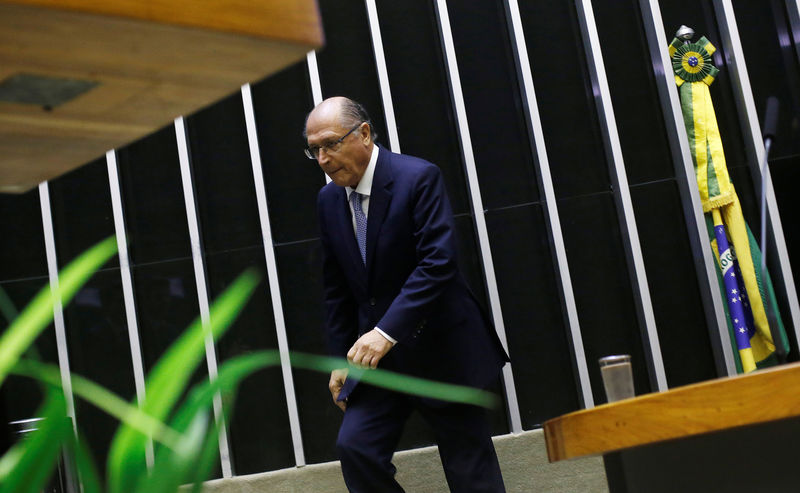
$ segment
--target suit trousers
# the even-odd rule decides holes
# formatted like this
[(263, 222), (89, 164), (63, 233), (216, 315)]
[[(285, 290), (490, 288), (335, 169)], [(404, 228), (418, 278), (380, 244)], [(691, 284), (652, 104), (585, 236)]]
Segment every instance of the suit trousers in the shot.
[(478, 407), (417, 398), (360, 383), (354, 390), (349, 399), (337, 440), (337, 449), (346, 485), (351, 493), (392, 493), (405, 491), (394, 478), (396, 470), (391, 461), (406, 421), (413, 410), (417, 410), (434, 431), (447, 482), (451, 492), (459, 493), (478, 492), (505, 492), (498, 460), (491, 438), (491, 432), (485, 409)]

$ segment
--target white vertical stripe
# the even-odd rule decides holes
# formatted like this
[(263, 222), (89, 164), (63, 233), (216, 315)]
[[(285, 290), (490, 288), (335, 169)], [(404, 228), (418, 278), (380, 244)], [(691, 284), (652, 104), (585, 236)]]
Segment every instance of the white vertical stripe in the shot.
[[(315, 107), (322, 102), (322, 96), (321, 83), (318, 68), (316, 57), (316, 52), (310, 51), (307, 55), (307, 61), (312, 92), (313, 103)], [(325, 174), (326, 183), (330, 183), (331, 181), (330, 177)]]
[(651, 383), (658, 391), (668, 390), (667, 383), (643, 258), (619, 137), (598, 34), (590, 0), (576, 0), (576, 6), (580, 15), (579, 19), (582, 31), (585, 51), (595, 90), (595, 100), (597, 107), (613, 184), (615, 201), (621, 229), (624, 233), (623, 241), (627, 259), (629, 273), (634, 290), (636, 310), (642, 332)]
[(690, 242), (694, 256), (699, 288), (705, 311), (709, 333), (718, 373), (722, 375), (736, 375), (736, 368), (722, 299), (719, 291), (715, 261), (712, 256), (706, 225), (702, 210), (696, 178), (673, 72), (671, 62), (668, 56), (668, 44), (664, 31), (658, 0), (640, 0), (640, 6), (656, 83), (661, 101), (662, 110), (676, 172), (676, 179), (679, 189)]
[(264, 181), (250, 84), (244, 84), (241, 89), (250, 153), (265, 257), (279, 351), (291, 433), (295, 456), (295, 460), (298, 467), (306, 464), (304, 453), (296, 396), (290, 359), (288, 341), (281, 296), (269, 216), (269, 212)]
[[(762, 189), (761, 163), (764, 161), (765, 151), (762, 135), (734, 13), (730, 0), (714, 0), (714, 5), (717, 16), (730, 71), (734, 89), (734, 97), (738, 109), (748, 155), (748, 162), (756, 189)], [(778, 266), (778, 272), (772, 273), (782, 280), (795, 333), (795, 343), (800, 345), (800, 308), (778, 208), (771, 179), (768, 172), (763, 180), (766, 187), (766, 198), (769, 224), (772, 234), (772, 246), (775, 254), (773, 264)]]
[[(206, 278), (195, 201), (193, 184), (190, 166), (188, 144), (186, 138), (186, 131), (183, 117), (177, 117), (174, 122), (177, 140), (182, 181), (190, 239), (201, 321), (206, 330), (205, 347), (210, 381), (214, 381), (217, 377), (217, 361), (213, 335), (208, 329), (210, 321), (209, 303)], [(227, 429), (224, 418), (221, 395), (217, 393), (214, 397), (213, 405), (216, 420), (219, 427), (219, 442), (222, 473), (224, 478), (232, 478), (232, 470), (228, 442)]]
[[(482, 202), (465, 107), (450, 24), (445, 0), (437, 0), (437, 10), (455, 109), (468, 181), (487, 287), (495, 328), (504, 348), (508, 351), (508, 346), (495, 274)], [(511, 364), (507, 363), (503, 369), (504, 382), (512, 433), (518, 433), (522, 431), (521, 419)]]
[[(62, 301), (59, 292), (59, 279), (58, 266), (50, 202), (48, 182), (40, 182), (39, 190), (48, 272), (51, 292), (53, 297), (54, 325), (56, 337), (58, 360), (62, 386), (65, 399), (67, 416), (72, 420), (73, 430), (77, 437), (77, 427), (74, 400), (71, 384), (71, 375)], [(66, 478), (67, 488), (70, 493), (74, 492), (76, 487), (82, 490), (72, 464), (71, 456), (64, 456), (66, 461)]]
[[(111, 150), (106, 153), (109, 184), (116, 235), (125, 309), (137, 399), (139, 406), (143, 405), (145, 398), (145, 378), (135, 304), (127, 243), (126, 229), (124, 219), (116, 155), (115, 151)], [(154, 463), (154, 452), (152, 440), (148, 440), (146, 451), (146, 462), (150, 469)]]
[(570, 333), (570, 341), (573, 350), (583, 406), (589, 408), (594, 406), (593, 396), (572, 285), (556, 200), (538, 107), (521, 19), (517, 0), (507, 0), (508, 14), (510, 19), (513, 42), (521, 79), (525, 108), (533, 136), (532, 146), (538, 160), (540, 185), (545, 198), (552, 247), (555, 255), (561, 289), (561, 294)]
[(312, 91), (313, 104), (316, 106), (322, 102), (322, 95), (320, 79), (315, 51), (309, 51), (307, 54), (307, 61), (311, 87)]
[(365, 0), (367, 11), (379, 82), (380, 86), (388, 136), (390, 147), (393, 152), (397, 153), (401, 153), (392, 101), (389, 81), (386, 66), (380, 27), (375, 0)]
[(791, 33), (791, 39), (794, 43), (796, 57), (798, 62), (800, 62), (800, 0), (786, 0), (786, 9), (787, 9)]
[(67, 414), (73, 421), (73, 426), (76, 432), (74, 400), (71, 385), (71, 378), (68, 349), (61, 297), (59, 293), (59, 274), (50, 202), (48, 181), (39, 183), (39, 191), (48, 270), (50, 286), (54, 299), (54, 323), (57, 347), (57, 352), (62, 383), (67, 405)]

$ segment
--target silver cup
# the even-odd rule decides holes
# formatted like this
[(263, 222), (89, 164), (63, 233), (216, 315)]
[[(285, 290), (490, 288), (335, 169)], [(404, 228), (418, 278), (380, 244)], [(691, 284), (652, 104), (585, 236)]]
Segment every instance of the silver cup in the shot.
[(602, 378), (607, 398), (608, 403), (634, 397), (634, 390), (630, 355), (614, 355), (604, 357), (599, 359), (599, 364)]

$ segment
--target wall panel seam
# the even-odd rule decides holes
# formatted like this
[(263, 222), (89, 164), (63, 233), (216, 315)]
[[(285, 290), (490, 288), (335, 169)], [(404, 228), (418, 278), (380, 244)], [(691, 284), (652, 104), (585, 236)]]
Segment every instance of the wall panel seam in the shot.
[[(179, 117), (174, 120), (185, 205), (188, 225), (201, 322), (205, 328), (210, 325), (210, 313), (207, 283), (198, 219), (187, 138), (184, 117)], [(224, 479), (233, 476), (230, 454), (229, 441), (221, 394), (217, 392), (214, 397), (213, 402), (214, 415), (219, 429), (219, 442), (220, 462)], [(207, 364), (210, 381), (215, 381), (217, 377), (217, 358), (213, 335), (210, 331), (206, 331), (205, 343)]]
[(786, 5), (792, 36), (795, 49), (795, 54), (797, 59), (797, 63), (800, 64), (800, 0), (786, 0)]
[[(445, 0), (437, 0), (436, 4), (440, 33), (445, 53), (445, 60), (457, 122), (462, 152), (464, 158), (480, 251), (493, 319), (497, 333), (506, 351), (508, 351), (508, 345), (491, 252), (474, 157), (473, 153), (465, 107), (450, 24)], [(511, 364), (507, 363), (503, 368), (503, 380), (512, 432), (517, 433), (522, 431), (521, 418)]]
[(241, 88), (253, 175), (264, 251), (267, 269), (267, 273), (277, 337), (288, 415), (296, 465), (300, 467), (306, 464), (296, 396), (290, 359), (287, 333), (284, 315), (271, 228), (268, 204), (260, 154), (255, 116), (250, 85), (246, 84)]
[[(56, 338), (58, 361), (62, 386), (66, 404), (66, 414), (72, 420), (73, 432), (77, 437), (77, 419), (75, 411), (74, 399), (71, 382), (71, 375), (68, 346), (63, 311), (62, 299), (60, 294), (58, 264), (55, 241), (55, 237), (49, 191), (49, 185), (47, 181), (39, 183), (39, 193), (45, 245), (50, 288), (53, 299), (54, 326)], [(72, 467), (65, 467), (68, 488), (71, 492), (77, 481)]]
[(667, 390), (666, 378), (655, 319), (633, 206), (628, 185), (625, 165), (598, 35), (591, 0), (576, 0), (585, 50), (595, 92), (595, 98), (614, 191), (614, 196), (620, 227), (623, 233), (623, 241), (631, 284), (635, 294), (634, 301), (643, 339), (651, 383), (659, 391)]
[(530, 145), (537, 159), (539, 187), (545, 197), (546, 222), (548, 229), (550, 246), (554, 258), (560, 297), (576, 372), (576, 381), (580, 393), (579, 397), (584, 407), (589, 408), (594, 407), (594, 401), (571, 278), (555, 194), (538, 106), (521, 17), (517, 0), (506, 0), (506, 5), (515, 53), (521, 92), (530, 133)]
[(390, 147), (393, 152), (397, 153), (401, 152), (394, 111), (383, 46), (376, 4), (375, 0), (365, 0), (367, 11), (372, 42), (378, 77), (380, 87), (387, 130)]
[[(136, 307), (130, 265), (130, 259), (127, 244), (127, 239), (120, 185), (116, 152), (112, 150), (106, 153), (106, 158), (112, 207), (120, 266), (120, 271), (129, 340), (138, 407), (144, 405), (146, 394), (144, 368), (141, 349)], [(148, 468), (152, 468), (154, 463), (154, 451), (152, 439), (148, 439), (145, 454)]]

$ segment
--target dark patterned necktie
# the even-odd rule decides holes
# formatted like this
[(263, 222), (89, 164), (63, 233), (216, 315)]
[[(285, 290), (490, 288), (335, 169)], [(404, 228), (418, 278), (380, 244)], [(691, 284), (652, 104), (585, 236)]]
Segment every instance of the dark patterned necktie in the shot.
[(361, 201), (362, 195), (354, 191), (350, 194), (350, 200), (353, 208), (356, 227), (356, 237), (363, 263), (366, 264), (365, 256), (366, 252), (366, 242), (367, 218), (363, 211)]

